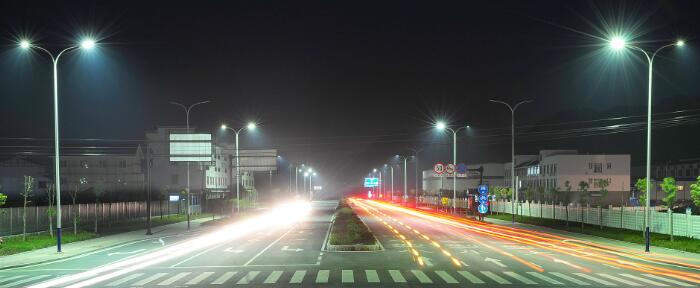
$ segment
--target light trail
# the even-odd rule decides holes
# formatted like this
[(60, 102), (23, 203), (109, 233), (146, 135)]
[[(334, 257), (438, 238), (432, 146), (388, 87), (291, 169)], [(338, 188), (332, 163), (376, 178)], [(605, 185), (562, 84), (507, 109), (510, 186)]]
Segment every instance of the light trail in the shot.
[(51, 280), (30, 286), (32, 288), (65, 287), (75, 288), (88, 287), (113, 278), (169, 260), (228, 241), (242, 237), (263, 230), (284, 227), (306, 218), (311, 209), (309, 203), (299, 201), (279, 206), (267, 213), (228, 225), (217, 231), (213, 232), (146, 254), (109, 264), (83, 272)]

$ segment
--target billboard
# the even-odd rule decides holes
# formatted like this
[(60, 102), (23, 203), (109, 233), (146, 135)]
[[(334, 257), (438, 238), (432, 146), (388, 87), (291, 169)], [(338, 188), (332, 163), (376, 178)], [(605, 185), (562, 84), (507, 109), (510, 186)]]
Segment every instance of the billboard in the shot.
[(379, 183), (378, 178), (365, 178), (364, 185), (364, 187), (378, 187)]
[(207, 133), (181, 133), (179, 134), (173, 133), (169, 135), (169, 156), (171, 162), (212, 162), (213, 160), (212, 155), (213, 151), (211, 134)]
[[(239, 150), (240, 164), (240, 171), (251, 171), (255, 172), (268, 171), (277, 171), (277, 149), (261, 149), (259, 150)], [(234, 151), (230, 152), (235, 155)]]

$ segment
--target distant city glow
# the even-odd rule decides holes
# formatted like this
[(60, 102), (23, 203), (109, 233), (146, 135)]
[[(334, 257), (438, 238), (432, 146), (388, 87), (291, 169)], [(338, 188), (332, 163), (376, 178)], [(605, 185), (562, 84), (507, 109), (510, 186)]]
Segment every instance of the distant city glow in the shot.
[(611, 39), (609, 43), (611, 48), (612, 47), (615, 50), (620, 50), (626, 47), (626, 40), (620, 37), (615, 37)]

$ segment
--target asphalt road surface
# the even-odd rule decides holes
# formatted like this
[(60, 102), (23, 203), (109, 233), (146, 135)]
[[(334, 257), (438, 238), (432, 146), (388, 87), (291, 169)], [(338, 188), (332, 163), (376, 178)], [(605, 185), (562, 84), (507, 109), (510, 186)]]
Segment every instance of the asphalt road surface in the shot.
[(227, 228), (213, 227), (208, 232), (151, 239), (129, 243), (55, 262), (0, 271), (0, 287), (227, 287), (234, 286), (267, 287), (421, 287), (467, 286), (484, 287), (504, 286), (513, 287), (697, 287), (700, 282), (700, 259), (684, 259), (663, 255), (649, 255), (596, 243), (581, 242), (539, 232), (482, 223), (365, 200), (352, 200), (353, 206), (377, 237), (385, 250), (374, 252), (326, 252), (323, 248), (337, 201), (313, 202), (309, 213), (293, 210), (264, 217), (252, 217), (243, 224)]

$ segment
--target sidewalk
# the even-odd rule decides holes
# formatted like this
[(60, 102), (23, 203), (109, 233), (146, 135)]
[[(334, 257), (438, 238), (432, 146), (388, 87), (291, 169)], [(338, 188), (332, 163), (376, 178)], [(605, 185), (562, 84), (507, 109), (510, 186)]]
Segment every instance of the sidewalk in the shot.
[[(57, 253), (55, 246), (40, 249), (6, 256), (0, 257), (0, 270), (18, 267), (69, 258), (93, 252), (123, 244), (151, 238), (156, 238), (184, 233), (187, 232), (187, 221), (152, 228), (152, 235), (145, 235), (145, 229), (141, 229), (124, 233), (111, 235), (82, 241), (74, 242), (62, 245), (62, 253)], [(211, 217), (195, 219), (191, 221), (191, 230), (188, 232), (194, 232), (208, 228), (207, 226), (202, 226), (203, 222), (211, 221)]]

